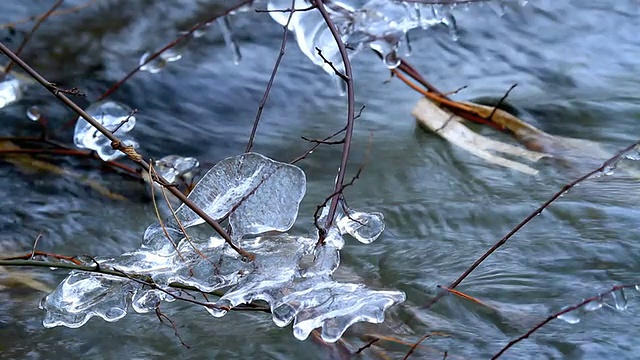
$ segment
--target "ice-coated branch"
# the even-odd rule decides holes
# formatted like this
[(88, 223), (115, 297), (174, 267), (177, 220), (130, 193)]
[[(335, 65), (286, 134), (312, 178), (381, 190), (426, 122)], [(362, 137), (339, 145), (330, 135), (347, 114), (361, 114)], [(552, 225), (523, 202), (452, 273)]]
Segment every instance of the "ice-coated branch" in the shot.
[[(544, 320), (536, 325), (525, 333), (517, 338), (512, 340), (499, 351), (491, 357), (494, 360), (500, 357), (510, 348), (519, 342), (529, 337), (535, 332), (550, 322), (555, 319), (562, 319), (562, 317), (572, 312), (574, 312), (582, 308), (587, 308), (590, 304), (594, 304), (587, 311), (591, 311), (599, 309), (603, 306), (603, 298), (608, 295), (614, 296), (615, 306), (618, 310), (624, 310), (626, 307), (626, 301), (624, 293), (624, 289), (629, 289), (633, 288), (640, 291), (640, 285), (636, 284), (626, 284), (624, 285), (617, 285), (606, 291), (586, 299), (574, 305), (565, 308), (549, 316)], [(580, 319), (576, 320), (565, 320), (571, 323), (577, 323)], [(618, 299), (615, 294), (618, 293), (622, 299)]]
[[(48, 90), (68, 107), (75, 112), (109, 139), (113, 148), (121, 151), (146, 171), (149, 172), (149, 165), (140, 154), (138, 154), (132, 146), (125, 146), (119, 138), (106, 128), (98, 121), (92, 117), (50, 82), (43, 77), (9, 49), (0, 41), (0, 51), (13, 61), (35, 80)], [(230, 236), (220, 225), (216, 220), (211, 217), (191, 201), (178, 189), (172, 186), (163, 178), (159, 176), (154, 179), (159, 185), (163, 186), (189, 208), (207, 223), (238, 253), (247, 259), (253, 260), (254, 256), (242, 249), (233, 242)]]
[[(333, 37), (338, 48), (343, 62), (344, 70), (344, 77), (341, 77), (346, 84), (347, 90), (347, 118), (342, 155), (339, 169), (329, 210), (325, 226), (326, 230), (332, 226), (336, 212), (338, 203), (338, 199), (342, 191), (345, 177), (347, 164), (349, 156), (355, 119), (355, 95), (352, 68), (346, 47), (339, 32), (321, 0), (316, 0), (315, 2), (317, 9), (321, 14)], [(320, 235), (320, 242), (324, 238)]]
[(164, 53), (190, 37), (195, 32), (206, 26), (217, 19), (227, 15), (241, 7), (251, 3), (255, 0), (243, 0), (228, 8), (224, 11), (196, 24), (176, 38), (152, 54), (147, 57), (135, 68), (128, 73), (100, 96), (96, 101), (104, 100), (106, 98), (116, 91), (121, 86), (144, 67), (156, 59)]

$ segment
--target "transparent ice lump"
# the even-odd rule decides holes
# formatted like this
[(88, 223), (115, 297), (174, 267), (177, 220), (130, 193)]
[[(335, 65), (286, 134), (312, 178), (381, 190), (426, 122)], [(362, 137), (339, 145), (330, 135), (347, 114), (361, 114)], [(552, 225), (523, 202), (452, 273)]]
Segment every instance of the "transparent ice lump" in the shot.
[[(138, 147), (138, 143), (127, 133), (135, 127), (136, 119), (131, 108), (123, 104), (114, 101), (104, 100), (90, 105), (86, 110), (87, 113), (110, 131), (117, 131), (116, 135), (122, 142), (126, 146), (131, 146)], [(111, 141), (85, 120), (79, 116), (76, 123), (74, 133), (74, 143), (77, 147), (96, 151), (100, 158), (105, 161), (112, 160), (125, 155), (123, 153), (112, 148)]]
[[(455, 19), (451, 12), (452, 6), (396, 2), (389, 0), (371, 0), (367, 1), (330, 1), (325, 6), (340, 33), (342, 40), (350, 49), (350, 56), (367, 46), (380, 53), (385, 64), (390, 68), (396, 68), (400, 63), (397, 51), (403, 45), (408, 46), (406, 39), (408, 31), (417, 28), (427, 28), (441, 24), (445, 25), (449, 28), (452, 38), (457, 39), (457, 29)], [(321, 49), (323, 57), (334, 65), (338, 71), (344, 71), (344, 66), (334, 39), (319, 11), (300, 11), (293, 13), (288, 29), (292, 31), (302, 52), (317, 65), (321, 66), (328, 74), (334, 74), (334, 70), (318, 53), (316, 48)], [(270, 15), (275, 21), (284, 26), (289, 18), (289, 13), (274, 10), (290, 9), (291, 0), (269, 0), (267, 6)], [(295, 9), (302, 9), (311, 6), (309, 0), (295, 0)]]
[(199, 167), (199, 162), (196, 158), (190, 157), (184, 157), (176, 155), (168, 155), (154, 162), (154, 169), (157, 173), (159, 175), (169, 182), (174, 182), (179, 177), (186, 176)]
[[(182, 32), (181, 35), (188, 35), (175, 45), (159, 54), (157, 57), (149, 61), (150, 56), (154, 53), (151, 51), (147, 51), (140, 57), (139, 62), (140, 70), (149, 72), (153, 74), (157, 73), (164, 69), (169, 63), (177, 61), (181, 59), (186, 51), (190, 42), (199, 39), (205, 35), (210, 24), (206, 24), (190, 33)], [(240, 48), (233, 32), (229, 16), (218, 17), (215, 21), (219, 28), (226, 46), (230, 51), (234, 63), (238, 64), (241, 59), (241, 55)], [(247, 11), (245, 7), (238, 11)]]
[[(628, 307), (628, 302), (624, 288), (618, 288), (618, 289), (596, 297), (582, 306), (578, 307), (556, 317), (570, 324), (578, 324), (586, 314), (603, 308), (607, 308), (619, 311), (625, 311)], [(640, 286), (636, 285), (634, 289), (640, 291)]]
[(175, 300), (170, 294), (177, 290), (169, 284), (189, 286), (204, 292), (226, 289), (224, 295), (215, 302), (207, 303), (204, 308), (214, 317), (224, 316), (229, 308), (261, 300), (269, 304), (275, 325), (283, 327), (293, 322), (294, 337), (303, 340), (316, 328), (321, 328), (321, 337), (328, 342), (337, 341), (348, 327), (357, 321), (382, 322), (387, 308), (406, 299), (403, 292), (371, 289), (362, 284), (344, 283), (334, 280), (332, 274), (339, 267), (340, 251), (344, 245), (343, 234), (350, 234), (365, 244), (375, 240), (384, 229), (381, 214), (370, 214), (349, 209), (342, 202), (335, 226), (329, 229), (322, 245), (317, 247), (318, 236), (298, 236), (286, 234), (296, 220), (299, 204), (306, 190), (305, 174), (295, 166), (274, 161), (257, 153), (249, 153), (222, 160), (206, 174), (189, 195), (191, 200), (213, 218), (220, 219), (228, 216), (234, 242), (257, 257), (253, 262), (245, 262), (220, 237), (191, 230), (189, 237), (182, 231), (204, 222), (187, 208), (181, 207), (161, 224), (151, 224), (145, 232), (142, 245), (138, 250), (112, 258), (95, 259), (102, 269), (109, 269), (152, 280), (156, 288), (145, 286), (128, 278), (74, 271), (40, 304), (46, 313), (43, 323), (45, 327), (63, 326), (80, 327), (95, 315), (111, 322), (125, 316), (130, 302), (134, 311), (139, 313), (152, 312), (161, 302)]
[(0, 71), (0, 109), (12, 104), (22, 99), (24, 92), (25, 88), (25, 84), (19, 79), (12, 74), (5, 74)]

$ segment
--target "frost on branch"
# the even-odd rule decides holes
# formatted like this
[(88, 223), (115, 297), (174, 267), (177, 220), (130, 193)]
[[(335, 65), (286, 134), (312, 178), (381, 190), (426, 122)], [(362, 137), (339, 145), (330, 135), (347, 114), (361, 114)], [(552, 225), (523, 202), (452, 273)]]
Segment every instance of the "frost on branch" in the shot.
[(223, 289), (225, 293), (219, 300), (204, 307), (214, 317), (224, 316), (229, 308), (261, 300), (269, 303), (274, 323), (282, 328), (293, 322), (294, 337), (305, 340), (313, 329), (321, 327), (323, 340), (331, 342), (337, 341), (348, 327), (359, 321), (378, 323), (384, 321), (384, 311), (392, 305), (405, 300), (403, 292), (372, 290), (361, 284), (341, 283), (331, 276), (340, 264), (340, 251), (344, 245), (343, 234), (349, 234), (365, 244), (374, 241), (384, 229), (382, 214), (354, 211), (341, 204), (335, 227), (329, 229), (322, 246), (316, 247), (318, 236), (263, 235), (273, 231), (284, 232), (291, 228), (297, 216), (298, 208), (306, 190), (305, 172), (295, 166), (274, 161), (259, 154), (249, 153), (223, 160), (212, 168), (193, 189), (189, 198), (210, 216), (218, 220), (228, 217), (234, 240), (243, 248), (257, 256), (253, 262), (245, 262), (219, 237), (201, 233), (185, 235), (180, 226), (187, 228), (204, 222), (194, 212), (183, 206), (160, 224), (152, 224), (146, 229), (140, 249), (112, 258), (99, 258), (100, 269), (124, 273), (139, 280), (98, 273), (74, 271), (42, 302), (41, 307), (47, 311), (43, 323), (45, 327), (63, 326), (80, 327), (95, 315), (111, 322), (126, 316), (128, 304), (138, 313), (152, 312), (162, 301), (174, 301), (172, 294), (179, 294), (176, 285), (189, 286), (205, 292)]

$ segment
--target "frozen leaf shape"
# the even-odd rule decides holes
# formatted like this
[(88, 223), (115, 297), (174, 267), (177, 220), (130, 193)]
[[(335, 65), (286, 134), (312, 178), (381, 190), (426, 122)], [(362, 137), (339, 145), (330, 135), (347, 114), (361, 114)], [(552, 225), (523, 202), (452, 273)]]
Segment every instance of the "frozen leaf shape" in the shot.
[(394, 304), (404, 302), (405, 294), (398, 291), (378, 291), (372, 290), (360, 284), (352, 284), (326, 281), (315, 285), (313, 293), (307, 291), (290, 295), (285, 301), (305, 304), (297, 314), (294, 324), (294, 336), (300, 340), (305, 340), (315, 328), (322, 327), (321, 336), (325, 342), (336, 342), (348, 328), (355, 323), (364, 321), (372, 323), (382, 323), (384, 319), (384, 311)]
[[(254, 261), (246, 262), (220, 238), (191, 234), (187, 236), (172, 217), (159, 224), (152, 224), (146, 229), (141, 249), (112, 258), (97, 260), (102, 269), (113, 269), (153, 282), (155, 286), (144, 286), (128, 278), (92, 273), (72, 272), (44, 301), (42, 306), (47, 312), (44, 323), (49, 327), (60, 325), (79, 328), (92, 316), (99, 316), (111, 322), (125, 316), (129, 301), (136, 312), (152, 312), (163, 301), (175, 301), (169, 292), (174, 291), (172, 284), (191, 286), (205, 292), (228, 287), (227, 292), (215, 303), (204, 304), (205, 309), (214, 317), (224, 316), (229, 308), (259, 300), (266, 301), (270, 306), (274, 323), (282, 327), (292, 323), (295, 337), (304, 341), (315, 328), (322, 328), (322, 339), (331, 342), (337, 341), (348, 327), (359, 321), (382, 322), (387, 308), (406, 299), (403, 292), (372, 290), (361, 284), (339, 283), (331, 277), (340, 264), (340, 251), (344, 245), (343, 232), (371, 241), (378, 237), (384, 226), (380, 215), (352, 211), (341, 203), (335, 226), (329, 228), (321, 246), (317, 246), (318, 238), (283, 234), (243, 239), (244, 235), (261, 233), (271, 230), (285, 231), (293, 225), (306, 183), (304, 173), (297, 167), (271, 160), (261, 155), (249, 153), (224, 160), (210, 170), (191, 193), (190, 198), (210, 215), (218, 219), (228, 214), (239, 245), (256, 256)], [(186, 228), (203, 222), (197, 215), (185, 207), (176, 210), (176, 216)]]
[(119, 277), (92, 273), (73, 271), (67, 278), (63, 280), (53, 292), (45, 297), (41, 303), (41, 308), (47, 310), (43, 325), (48, 328), (62, 325), (71, 328), (77, 328), (83, 326), (92, 316), (98, 316), (107, 321), (112, 322), (120, 319), (126, 315), (127, 305), (127, 299), (140, 285), (127, 279)]
[(347, 233), (362, 243), (368, 244), (376, 240), (382, 233), (385, 227), (383, 213), (375, 212), (368, 213), (347, 209), (347, 214), (345, 215), (337, 221), (337, 225), (342, 234)]
[[(303, 197), (306, 189), (306, 178), (304, 172), (296, 166), (272, 160), (260, 154), (254, 153), (247, 153), (241, 155), (224, 159), (207, 172), (190, 193), (188, 198), (214, 219), (220, 219), (228, 215), (235, 239), (239, 239), (248, 234), (258, 234), (270, 231), (286, 231), (292, 227), (297, 216), (299, 204)], [(205, 222), (188, 207), (182, 205), (175, 213), (185, 227), (196, 225)]]
[[(322, 328), (321, 336), (325, 342), (336, 342), (348, 327), (356, 322), (363, 321), (378, 323), (384, 321), (384, 313), (391, 305), (405, 301), (404, 293), (396, 291), (378, 291), (369, 289), (363, 285), (336, 282), (331, 276), (339, 264), (339, 250), (344, 243), (337, 229), (332, 227), (324, 245), (314, 250), (317, 240), (310, 238), (284, 236), (259, 238), (249, 243), (243, 242), (242, 246), (256, 254), (255, 267), (251, 273), (244, 277), (219, 300), (215, 305), (231, 307), (259, 300), (267, 301), (271, 308), (273, 321), (278, 326), (284, 327), (293, 321), (294, 336), (303, 341), (316, 328)], [(305, 268), (300, 268), (301, 258), (309, 253), (314, 251), (314, 262)]]

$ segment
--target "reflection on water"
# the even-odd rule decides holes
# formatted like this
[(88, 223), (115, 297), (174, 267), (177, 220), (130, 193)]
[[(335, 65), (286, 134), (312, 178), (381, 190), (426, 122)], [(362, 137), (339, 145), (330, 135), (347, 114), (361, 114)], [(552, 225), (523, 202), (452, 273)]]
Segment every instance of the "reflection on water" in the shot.
[[(454, 339), (429, 339), (428, 345), (465, 358), (485, 358), (549, 314), (618, 283), (638, 281), (640, 248), (637, 244), (637, 179), (624, 172), (585, 183), (569, 192), (485, 262), (459, 289), (500, 309), (496, 312), (450, 296), (428, 311), (418, 309), (437, 291), (436, 285), (450, 283), (484, 251), (570, 179), (591, 169), (592, 163), (539, 164), (540, 175), (530, 177), (490, 165), (417, 128), (409, 113), (419, 96), (397, 81), (386, 82), (389, 74), (376, 57), (361, 53), (355, 60), (357, 105), (368, 105), (356, 129), (351, 172), (368, 159), (361, 179), (346, 192), (351, 207), (384, 212), (387, 230), (378, 241), (366, 247), (348, 242), (343, 253), (344, 275), (381, 288), (395, 288), (407, 292), (407, 306), (397, 309), (384, 326), (358, 327), (345, 338), (357, 344), (358, 331), (374, 331), (412, 341), (430, 331), (450, 332)], [(520, 84), (509, 97), (511, 105), (529, 114), (534, 124), (550, 134), (595, 140), (610, 152), (638, 139), (639, 89), (635, 76), (640, 70), (639, 12), (636, 1), (588, 2), (575, 0), (530, 2), (526, 7), (510, 6), (501, 18), (486, 6), (457, 14), (461, 39), (453, 43), (444, 27), (414, 33), (412, 64), (444, 92), (468, 85), (456, 98), (499, 97), (514, 83)], [(182, 59), (157, 74), (139, 73), (110, 98), (138, 109), (136, 128), (131, 131), (145, 156), (158, 158), (172, 153), (196, 158), (210, 164), (244, 150), (260, 98), (279, 49), (281, 30), (267, 15), (248, 12), (231, 19), (244, 59), (236, 66), (219, 30), (212, 26), (198, 41), (190, 42)], [(95, 319), (80, 330), (41, 328), (40, 293), (5, 291), (0, 292), (0, 348), (5, 358), (87, 357), (91, 358), (158, 357), (227, 358), (326, 358), (326, 352), (312, 343), (295, 341), (289, 329), (275, 328), (268, 317), (260, 314), (231, 314), (223, 320), (212, 320), (203, 310), (179, 303), (163, 309), (176, 323), (190, 350), (183, 349), (171, 331), (151, 316), (130, 316), (113, 325)], [(97, 171), (90, 161), (66, 158), (56, 163), (131, 196), (128, 202), (106, 199), (70, 179), (28, 172), (3, 162), (0, 168), (0, 194), (5, 201), (0, 210), (0, 241), (6, 251), (26, 251), (39, 231), (45, 232), (38, 248), (63, 253), (118, 254), (138, 247), (144, 227), (155, 219), (143, 185)], [(45, 23), (25, 51), (25, 59), (62, 86), (76, 86), (94, 98), (136, 65), (144, 51), (160, 47), (180, 31), (221, 8), (222, 2), (142, 1), (107, 0), (73, 15), (54, 17)], [(344, 126), (345, 105), (328, 78), (304, 57), (295, 46), (289, 46), (259, 128), (255, 149), (281, 161), (299, 156), (309, 145), (298, 137), (323, 137)], [(552, 323), (508, 352), (506, 358), (634, 358), (640, 321), (634, 308), (640, 303), (637, 294), (629, 294), (629, 310), (620, 314), (606, 308), (583, 317), (579, 324)], [(74, 117), (46, 92), (33, 87), (18, 104), (2, 110), (0, 134), (37, 134), (39, 128), (24, 115), (35, 104), (56, 128), (56, 137), (69, 143), (73, 132), (62, 125)], [(300, 212), (299, 229), (309, 228), (315, 205), (330, 193), (341, 148), (324, 146), (300, 164), (309, 178), (309, 190)], [(9, 2), (0, 5), (0, 24), (40, 12), (50, 5), (38, 2)], [(44, 280), (54, 286), (62, 277), (61, 271), (43, 273)], [(393, 346), (393, 357), (402, 356), (406, 348)], [(15, 47), (21, 38), (18, 33), (9, 44)], [(11, 36), (5, 28), (0, 37)]]

